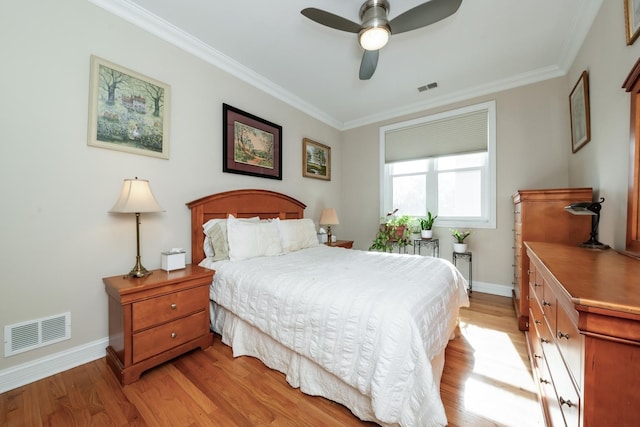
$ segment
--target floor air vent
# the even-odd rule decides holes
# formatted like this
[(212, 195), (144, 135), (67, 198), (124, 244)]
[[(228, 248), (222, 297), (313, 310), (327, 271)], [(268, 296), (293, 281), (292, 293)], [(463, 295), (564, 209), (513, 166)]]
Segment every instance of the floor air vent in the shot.
[(4, 330), (5, 346), (4, 356), (6, 357), (65, 340), (71, 338), (70, 321), (70, 312), (66, 312), (58, 315), (19, 323), (5, 326)]

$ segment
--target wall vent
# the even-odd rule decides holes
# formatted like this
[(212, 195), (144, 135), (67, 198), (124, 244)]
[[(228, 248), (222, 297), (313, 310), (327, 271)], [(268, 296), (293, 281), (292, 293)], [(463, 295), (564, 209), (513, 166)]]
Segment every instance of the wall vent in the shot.
[(69, 339), (71, 338), (70, 311), (57, 315), (28, 321), (6, 326), (4, 328), (5, 349), (4, 356), (6, 357)]

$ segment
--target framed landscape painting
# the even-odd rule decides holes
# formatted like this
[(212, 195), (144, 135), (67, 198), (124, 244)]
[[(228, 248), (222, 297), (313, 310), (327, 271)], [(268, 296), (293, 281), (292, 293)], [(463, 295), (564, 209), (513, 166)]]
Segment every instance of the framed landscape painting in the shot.
[(632, 45), (640, 34), (640, 0), (624, 0), (625, 19), (626, 39), (627, 45)]
[(572, 148), (572, 152), (575, 153), (587, 143), (591, 139), (590, 124), (589, 89), (588, 76), (586, 69), (581, 75), (574, 87), (569, 97), (570, 103), (571, 126)]
[(303, 141), (303, 157), (302, 161), (303, 175), (305, 177), (327, 180), (331, 180), (331, 148), (323, 144), (304, 138)]
[(169, 129), (170, 87), (164, 83), (92, 55), (91, 60), (88, 135), (88, 145), (166, 159), (169, 159)]
[(282, 128), (283, 127), (223, 103), (223, 172), (227, 172), (280, 180), (282, 179)]

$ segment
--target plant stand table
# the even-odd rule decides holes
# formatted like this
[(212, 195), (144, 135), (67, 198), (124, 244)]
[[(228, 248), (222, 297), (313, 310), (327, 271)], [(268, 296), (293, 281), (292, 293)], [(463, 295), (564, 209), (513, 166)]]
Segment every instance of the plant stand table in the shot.
[(466, 252), (452, 252), (452, 259), (453, 263), (457, 268), (457, 262), (458, 258), (463, 258), (468, 260), (468, 274), (469, 290), (469, 294), (473, 293), (472, 292), (472, 254), (471, 250)]
[(433, 257), (439, 257), (439, 238), (434, 238), (426, 239), (421, 238), (413, 240), (414, 249), (413, 253), (416, 254), (416, 247), (418, 251), (417, 253), (421, 256), (421, 248), (423, 245), (431, 248)]

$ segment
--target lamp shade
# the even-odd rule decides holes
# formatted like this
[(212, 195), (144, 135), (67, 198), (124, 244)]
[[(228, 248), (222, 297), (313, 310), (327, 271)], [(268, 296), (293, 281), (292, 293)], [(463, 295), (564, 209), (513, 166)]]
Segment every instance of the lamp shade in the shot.
[(113, 207), (109, 212), (120, 213), (133, 213), (160, 212), (165, 211), (159, 205), (152, 193), (148, 180), (136, 179), (125, 179), (120, 196)]
[(335, 225), (339, 224), (339, 220), (336, 212), (334, 208), (324, 208), (321, 214), (320, 220), (320, 224), (329, 225)]

